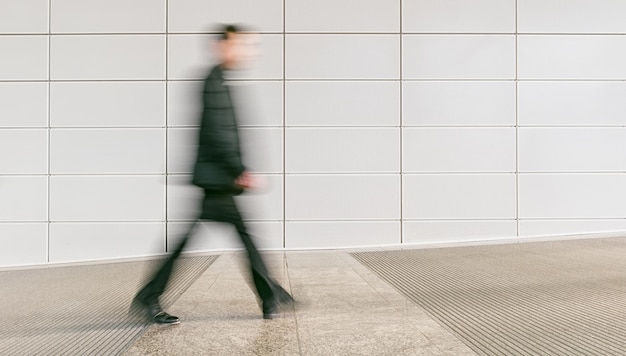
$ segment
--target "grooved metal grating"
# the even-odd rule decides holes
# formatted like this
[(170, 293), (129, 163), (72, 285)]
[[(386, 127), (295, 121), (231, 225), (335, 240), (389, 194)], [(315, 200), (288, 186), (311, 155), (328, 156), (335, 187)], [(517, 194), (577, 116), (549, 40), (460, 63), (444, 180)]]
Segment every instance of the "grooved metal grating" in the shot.
[[(150, 261), (69, 267), (59, 267), (0, 272), (1, 289), (0, 298), (2, 327), (0, 331), (0, 355), (120, 355), (153, 324), (128, 315), (129, 306), (143, 279), (158, 265), (160, 261)], [(164, 307), (169, 306), (216, 260), (217, 256), (180, 258), (168, 289), (162, 299)]]
[(351, 255), (429, 313), (433, 318), (446, 327), (480, 355), (626, 355), (626, 238), (612, 238), (506, 245), (355, 253)]

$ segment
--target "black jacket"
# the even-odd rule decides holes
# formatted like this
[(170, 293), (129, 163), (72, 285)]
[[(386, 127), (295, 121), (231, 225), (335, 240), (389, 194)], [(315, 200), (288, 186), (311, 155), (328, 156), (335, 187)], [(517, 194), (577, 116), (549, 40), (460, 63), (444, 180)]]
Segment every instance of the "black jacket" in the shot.
[(240, 193), (241, 189), (234, 185), (234, 181), (244, 172), (245, 168), (242, 161), (237, 122), (230, 93), (228, 87), (224, 85), (223, 70), (220, 65), (213, 67), (204, 83), (203, 94), (203, 109), (199, 134), (199, 141), (197, 157), (194, 169), (193, 183), (207, 190), (225, 192)]

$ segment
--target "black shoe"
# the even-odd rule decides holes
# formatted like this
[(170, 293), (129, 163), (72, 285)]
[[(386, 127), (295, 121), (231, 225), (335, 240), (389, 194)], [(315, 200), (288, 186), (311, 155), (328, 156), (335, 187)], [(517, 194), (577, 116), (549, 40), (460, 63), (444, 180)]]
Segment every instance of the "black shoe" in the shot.
[(295, 301), (293, 297), (285, 291), (276, 294), (276, 296), (270, 301), (263, 303), (263, 319), (274, 319), (280, 317), (282, 308), (283, 310), (286, 306), (295, 305)]
[(279, 317), (280, 315), (279, 309), (277, 304), (275, 303), (263, 303), (263, 319), (275, 319)]
[(177, 317), (169, 314), (162, 310), (161, 306), (157, 303), (148, 304), (145, 300), (141, 298), (141, 294), (138, 294), (133, 300), (130, 307), (129, 314), (134, 315), (141, 315), (145, 316), (148, 320), (155, 323), (162, 324), (174, 325), (180, 323), (180, 319)]
[(171, 315), (166, 312), (162, 310), (161, 306), (157, 303), (145, 306), (145, 311), (148, 318), (153, 322), (159, 324), (175, 325), (180, 323), (180, 319), (178, 317)]
[(160, 312), (153, 316), (152, 318), (153, 322), (157, 323), (158, 324), (175, 325), (180, 323), (180, 319), (178, 317), (171, 315), (164, 311), (160, 311)]

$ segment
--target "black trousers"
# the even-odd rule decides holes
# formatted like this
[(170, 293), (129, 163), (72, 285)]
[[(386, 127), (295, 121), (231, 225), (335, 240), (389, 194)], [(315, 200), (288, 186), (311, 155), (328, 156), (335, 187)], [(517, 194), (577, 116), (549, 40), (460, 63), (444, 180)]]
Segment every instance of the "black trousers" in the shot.
[(202, 220), (207, 220), (232, 224), (235, 228), (244, 246), (248, 256), (251, 275), (258, 295), (264, 304), (271, 304), (282, 294), (287, 292), (270, 278), (265, 263), (247, 231), (232, 194), (206, 191), (202, 204), (202, 212), (198, 220), (194, 222), (177, 247), (156, 272), (150, 281), (138, 294), (143, 301), (149, 304), (157, 304), (159, 298), (165, 290), (176, 262), (188, 241), (194, 236), (195, 229)]

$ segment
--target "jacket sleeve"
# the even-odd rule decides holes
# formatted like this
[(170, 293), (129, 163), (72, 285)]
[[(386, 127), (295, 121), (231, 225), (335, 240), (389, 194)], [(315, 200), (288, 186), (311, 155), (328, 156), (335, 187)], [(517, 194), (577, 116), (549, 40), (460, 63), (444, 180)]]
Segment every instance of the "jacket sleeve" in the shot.
[(200, 144), (204, 145), (211, 160), (217, 163), (235, 177), (240, 176), (245, 170), (241, 157), (239, 145), (238, 134), (233, 108), (227, 89), (220, 85), (213, 85), (216, 83), (209, 83), (205, 88), (203, 102), (204, 107), (203, 111)]

